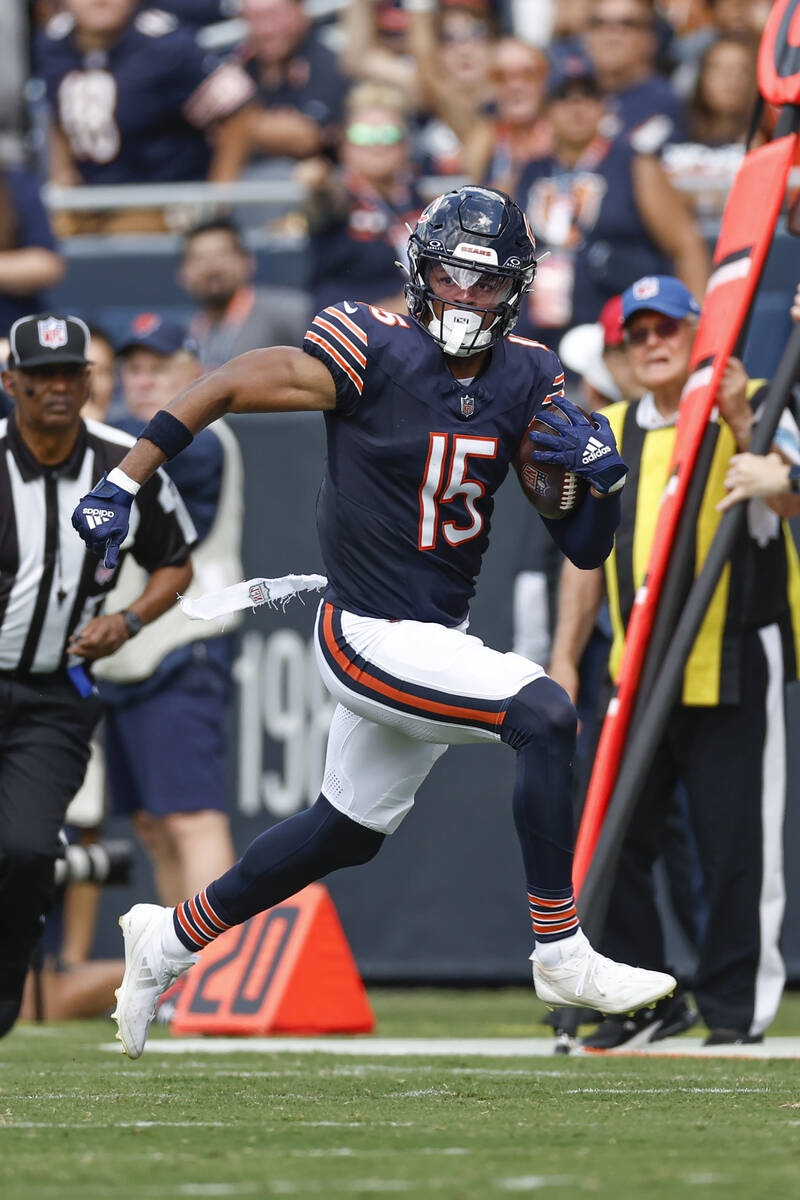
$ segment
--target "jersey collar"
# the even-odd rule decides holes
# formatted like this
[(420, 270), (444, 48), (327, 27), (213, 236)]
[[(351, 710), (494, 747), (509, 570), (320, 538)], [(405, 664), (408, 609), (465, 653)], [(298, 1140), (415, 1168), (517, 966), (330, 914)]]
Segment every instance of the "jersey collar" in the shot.
[(12, 411), (8, 418), (7, 433), (7, 445), (13, 456), (23, 482), (28, 483), (47, 475), (56, 475), (63, 478), (76, 479), (79, 474), (88, 443), (86, 424), (81, 420), (78, 437), (74, 447), (69, 456), (59, 464), (51, 465), (42, 464), (36, 459), (22, 439), (16, 424), (15, 415)]
[(652, 392), (647, 392), (639, 400), (636, 411), (636, 423), (642, 429), (648, 432), (675, 425), (677, 418), (677, 412), (669, 417), (663, 416), (656, 406)]

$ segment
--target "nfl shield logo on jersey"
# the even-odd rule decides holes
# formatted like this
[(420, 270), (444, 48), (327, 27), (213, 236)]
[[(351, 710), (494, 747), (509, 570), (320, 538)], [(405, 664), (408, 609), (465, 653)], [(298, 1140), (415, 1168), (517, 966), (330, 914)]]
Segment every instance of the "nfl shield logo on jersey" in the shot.
[(39, 342), (41, 346), (54, 350), (67, 345), (68, 337), (66, 321), (52, 317), (37, 322)]
[(475, 408), (475, 400), (472, 396), (466, 395), (462, 395), (460, 399), (460, 409), (462, 417), (469, 418), (474, 414)]

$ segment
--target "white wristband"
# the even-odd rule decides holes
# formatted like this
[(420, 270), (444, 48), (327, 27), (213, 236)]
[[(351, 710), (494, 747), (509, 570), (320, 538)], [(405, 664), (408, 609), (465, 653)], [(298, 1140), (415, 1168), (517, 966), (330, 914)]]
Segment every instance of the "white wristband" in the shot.
[(141, 485), (132, 479), (123, 471), (118, 466), (107, 473), (107, 480), (111, 483), (133, 496), (137, 494), (140, 489)]
[(406, 12), (411, 13), (431, 13), (435, 11), (436, 7), (436, 0), (403, 0), (403, 6)]

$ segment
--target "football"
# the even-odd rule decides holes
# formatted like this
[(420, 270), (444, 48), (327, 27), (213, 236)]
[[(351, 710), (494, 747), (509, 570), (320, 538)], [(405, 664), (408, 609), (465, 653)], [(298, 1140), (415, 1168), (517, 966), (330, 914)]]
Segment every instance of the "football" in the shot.
[[(559, 422), (568, 422), (569, 418), (557, 406), (547, 406), (536, 415), (526, 431), (514, 459), (514, 464), (522, 489), (532, 506), (544, 517), (551, 520), (564, 518), (574, 511), (583, 503), (589, 487), (588, 482), (557, 464), (537, 461), (535, 445), (528, 436), (529, 432), (536, 431), (551, 434), (560, 432), (557, 427)], [(584, 416), (591, 422), (591, 416), (581, 409)], [(546, 410), (546, 419), (541, 419)]]

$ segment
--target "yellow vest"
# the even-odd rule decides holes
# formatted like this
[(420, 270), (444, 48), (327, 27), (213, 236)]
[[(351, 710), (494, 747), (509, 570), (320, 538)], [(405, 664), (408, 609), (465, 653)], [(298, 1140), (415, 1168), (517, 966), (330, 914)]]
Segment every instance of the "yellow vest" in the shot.
[[(630, 485), (623, 490), (623, 513), (612, 553), (604, 565), (613, 639), (609, 662), (610, 675), (616, 683), (633, 596), (644, 580), (659, 513), (660, 499), (668, 480), (676, 433), (675, 425), (647, 431), (637, 428), (631, 404), (623, 401), (603, 410), (611, 425), (623, 458), (631, 469)], [(691, 706), (712, 706), (720, 704), (723, 655), (730, 604), (731, 564), (725, 566), (693, 646), (684, 673), (682, 703)], [(726, 493), (723, 483), (730, 457), (737, 451), (735, 439), (728, 426), (720, 420), (714, 453), (697, 523), (694, 572), (698, 576), (722, 516), (714, 507)], [(786, 577), (791, 628), (788, 635), (793, 647), (786, 678), (795, 678), (800, 654), (800, 567), (794, 542), (786, 522), (782, 522), (783, 548), (786, 558)]]

